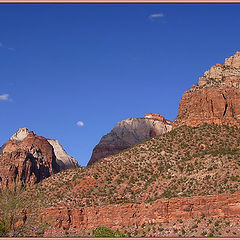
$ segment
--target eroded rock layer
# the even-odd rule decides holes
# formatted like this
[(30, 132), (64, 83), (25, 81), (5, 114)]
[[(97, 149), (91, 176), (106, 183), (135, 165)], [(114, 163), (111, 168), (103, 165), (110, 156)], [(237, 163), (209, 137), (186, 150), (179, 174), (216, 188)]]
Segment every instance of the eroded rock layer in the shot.
[(123, 226), (127, 227), (130, 226), (141, 226), (146, 223), (159, 224), (167, 222), (187, 220), (196, 218), (200, 218), (203, 216), (215, 218), (221, 217), (234, 219), (239, 218), (240, 210), (239, 199), (240, 201), (239, 193), (234, 194), (221, 194), (217, 196), (207, 196), (188, 198), (161, 199), (156, 201), (152, 204), (124, 204), (120, 206), (114, 205), (103, 207), (84, 207), (75, 209), (71, 209), (64, 207), (46, 209), (44, 213), (42, 213), (42, 219), (52, 226), (54, 227), (45, 232), (45, 236), (64, 236), (64, 229), (68, 229), (71, 235), (77, 235), (78, 231), (92, 229), (102, 225), (112, 229), (119, 229)]
[(179, 108), (178, 115), (174, 122), (173, 126), (178, 127), (183, 125), (194, 126), (200, 125), (204, 123), (210, 123), (232, 125), (240, 126), (240, 88), (239, 90), (240, 82), (240, 52), (236, 52), (233, 56), (225, 59), (225, 64), (217, 64), (213, 66), (209, 70), (204, 73), (203, 77), (199, 78), (199, 82), (190, 89), (186, 91), (182, 97)]

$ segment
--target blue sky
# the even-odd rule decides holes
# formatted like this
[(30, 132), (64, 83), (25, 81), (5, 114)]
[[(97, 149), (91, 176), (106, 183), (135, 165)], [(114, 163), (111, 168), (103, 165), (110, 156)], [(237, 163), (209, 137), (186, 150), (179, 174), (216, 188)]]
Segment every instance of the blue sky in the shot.
[(150, 112), (159, 113), (172, 121), (176, 117), (180, 99), (185, 90), (189, 89), (208, 68), (216, 63), (223, 63), (224, 59), (240, 49), (240, 4), (0, 4), (0, 106), (1, 114), (0, 123), (1, 129), (0, 144), (4, 143), (20, 127), (27, 127), (42, 136), (59, 140), (69, 154), (76, 158), (80, 165), (86, 165), (91, 155), (93, 147), (99, 142), (100, 138), (111, 130), (119, 121), (131, 117), (141, 117)]

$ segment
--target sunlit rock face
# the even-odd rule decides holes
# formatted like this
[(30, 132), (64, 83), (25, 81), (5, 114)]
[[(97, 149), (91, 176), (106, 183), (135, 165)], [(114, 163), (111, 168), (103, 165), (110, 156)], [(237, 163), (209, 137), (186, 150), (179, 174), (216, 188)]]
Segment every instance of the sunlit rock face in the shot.
[(217, 64), (213, 66), (200, 77), (197, 85), (195, 85), (184, 93), (180, 102), (178, 115), (174, 122), (173, 127), (178, 127), (183, 125), (196, 126), (206, 123), (210, 123), (232, 125), (240, 126), (240, 56), (240, 52), (236, 52), (233, 56), (226, 58), (224, 64)]
[(120, 122), (113, 128), (111, 132), (106, 135), (102, 137), (98, 145), (96, 145), (94, 149), (90, 160), (88, 165), (90, 165), (102, 158), (115, 154), (136, 144), (144, 140), (167, 132), (172, 129), (172, 125), (171, 121), (167, 120), (159, 114), (150, 113), (152, 114), (146, 114), (144, 118), (131, 118), (124, 120)]
[(14, 134), (12, 136), (10, 139), (10, 140), (21, 141), (25, 138), (26, 138), (29, 133), (29, 130), (25, 127), (23, 128), (21, 128)]
[(54, 149), (54, 154), (55, 152), (57, 162), (60, 167), (61, 170), (65, 170), (71, 168), (75, 168), (79, 167), (78, 163), (76, 159), (68, 155), (61, 144), (56, 140), (48, 139), (48, 142), (52, 145)]

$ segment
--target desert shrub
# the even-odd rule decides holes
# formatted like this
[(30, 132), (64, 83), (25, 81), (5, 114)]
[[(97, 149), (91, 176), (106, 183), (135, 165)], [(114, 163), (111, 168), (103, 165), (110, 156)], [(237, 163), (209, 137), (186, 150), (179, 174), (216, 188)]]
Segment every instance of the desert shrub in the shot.
[(117, 230), (118, 231), (112, 231), (114, 230), (105, 227), (99, 226), (98, 228), (94, 230), (93, 235), (93, 237), (125, 237), (125, 235), (121, 233)]
[(1, 221), (0, 224), (0, 237), (6, 237), (7, 235), (7, 231), (8, 233), (7, 227), (5, 222)]

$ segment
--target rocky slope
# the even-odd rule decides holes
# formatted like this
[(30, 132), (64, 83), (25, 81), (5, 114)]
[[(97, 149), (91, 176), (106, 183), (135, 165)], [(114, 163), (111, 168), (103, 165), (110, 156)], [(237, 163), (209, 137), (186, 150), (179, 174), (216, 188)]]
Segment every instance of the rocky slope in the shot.
[[(18, 200), (10, 212), (14, 215), (14, 222), (11, 234), (26, 236), (92, 236), (94, 230), (99, 226), (104, 226), (119, 231), (127, 236), (136, 237), (193, 237), (210, 236), (235, 237), (240, 236), (239, 220), (240, 206), (240, 180), (239, 176), (240, 168), (239, 160), (240, 156), (240, 132), (238, 128), (205, 124), (199, 127), (181, 127), (156, 137), (147, 140), (115, 155), (110, 156), (99, 161), (89, 167), (72, 169), (58, 173), (42, 181), (33, 188), (26, 191), (14, 198)], [(4, 212), (0, 204), (0, 211)]]
[(97, 144), (93, 150), (91, 158), (88, 164), (88, 166), (94, 163), (100, 159), (115, 154), (136, 144), (144, 140), (167, 132), (172, 129), (172, 125), (171, 121), (167, 120), (159, 114), (155, 114), (151, 113), (152, 114), (146, 114), (144, 118), (131, 118), (124, 120), (120, 122), (115, 126), (111, 132), (101, 138), (100, 142)]
[(196, 126), (205, 123), (223, 124), (240, 126), (240, 88), (239, 90), (240, 82), (240, 52), (236, 52), (232, 57), (226, 58), (224, 64), (217, 64), (213, 66), (209, 70), (204, 73), (203, 77), (199, 78), (199, 83), (184, 93), (181, 100), (177, 117), (174, 122), (174, 127), (178, 127), (183, 125)]

